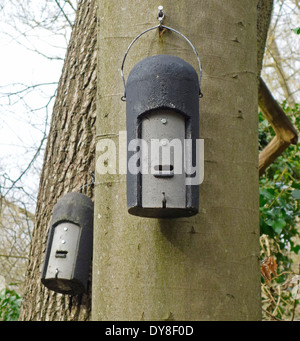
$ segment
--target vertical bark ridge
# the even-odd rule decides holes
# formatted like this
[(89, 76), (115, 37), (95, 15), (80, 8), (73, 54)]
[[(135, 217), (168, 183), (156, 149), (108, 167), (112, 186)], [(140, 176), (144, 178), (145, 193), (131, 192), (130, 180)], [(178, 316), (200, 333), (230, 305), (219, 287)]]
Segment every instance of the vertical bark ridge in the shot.
[(260, 77), (263, 61), (263, 56), (264, 56), (267, 37), (270, 24), (273, 7), (273, 0), (258, 0), (257, 3), (257, 64), (258, 68), (257, 72), (258, 78)]

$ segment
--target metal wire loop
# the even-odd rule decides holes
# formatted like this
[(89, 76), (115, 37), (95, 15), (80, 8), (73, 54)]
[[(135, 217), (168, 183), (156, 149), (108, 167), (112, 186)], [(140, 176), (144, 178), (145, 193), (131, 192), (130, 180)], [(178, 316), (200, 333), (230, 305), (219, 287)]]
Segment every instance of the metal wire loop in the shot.
[[(121, 75), (123, 82), (124, 90), (124, 94), (121, 98), (122, 101), (126, 101), (126, 85), (124, 76), (123, 72), (125, 61), (129, 51), (132, 46), (141, 36), (150, 31), (158, 28), (162, 28), (168, 30), (169, 30), (179, 35), (186, 40), (191, 47), (195, 54), (197, 58), (199, 69), (199, 97), (202, 99), (203, 95), (201, 91), (201, 85), (202, 69), (200, 59), (198, 54), (195, 48), (188, 38), (178, 31), (170, 27), (168, 27), (162, 24), (162, 21), (164, 17), (164, 13), (161, 8), (161, 10), (158, 16), (159, 24), (153, 27), (147, 29), (141, 33), (136, 37), (133, 40), (128, 47), (125, 53), (122, 64), (121, 69)], [(160, 17), (160, 15), (162, 11), (162, 15)]]

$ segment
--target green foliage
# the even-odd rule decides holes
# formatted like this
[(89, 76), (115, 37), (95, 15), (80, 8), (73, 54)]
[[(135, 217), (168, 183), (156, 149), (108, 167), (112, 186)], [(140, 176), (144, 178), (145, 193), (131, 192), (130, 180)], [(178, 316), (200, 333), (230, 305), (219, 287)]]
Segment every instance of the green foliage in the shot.
[(17, 321), (20, 313), (21, 298), (16, 292), (16, 291), (8, 289), (2, 289), (0, 292), (0, 321)]
[(290, 29), (297, 34), (300, 34), (300, 27), (294, 29)]
[[(295, 309), (299, 300), (299, 295), (294, 296), (294, 292), (299, 287), (295, 284), (291, 284), (296, 273), (292, 271), (293, 258), (300, 252), (300, 246), (297, 242), (297, 239), (300, 235), (300, 223), (299, 219), (300, 213), (300, 154), (298, 146), (291, 145), (270, 166), (265, 173), (260, 179), (259, 200), (260, 211), (261, 253), (261, 260), (271, 255), (275, 256), (278, 266), (278, 277), (273, 279), (271, 283), (263, 284), (262, 288), (263, 298), (263, 307), (268, 314), (264, 316), (267, 320), (271, 315), (275, 318), (284, 319), (289, 319), (294, 317)], [(273, 130), (268, 122), (260, 112), (259, 114), (259, 149), (262, 150), (272, 139), (275, 135)], [(300, 131), (300, 117), (299, 104), (290, 109), (285, 102), (281, 106), (296, 128)], [(276, 307), (275, 302), (280, 302)]]
[[(277, 250), (273, 250), (278, 261), (281, 261), (285, 268), (291, 264), (291, 260), (287, 255), (287, 250), (296, 254), (300, 251), (300, 246), (294, 244), (293, 237), (298, 236), (299, 232), (297, 229), (297, 219), (300, 215), (300, 156), (298, 146), (291, 145), (282, 155), (278, 157), (272, 165), (267, 170), (260, 180), (260, 226), (261, 234), (265, 234), (274, 241), (277, 246)], [(261, 150), (274, 136), (274, 132), (267, 121), (260, 112), (259, 117), (259, 144)], [(293, 108), (289, 108), (284, 102), (282, 106), (286, 113), (290, 118), (295, 126), (299, 129), (300, 125), (300, 119), (299, 104)]]

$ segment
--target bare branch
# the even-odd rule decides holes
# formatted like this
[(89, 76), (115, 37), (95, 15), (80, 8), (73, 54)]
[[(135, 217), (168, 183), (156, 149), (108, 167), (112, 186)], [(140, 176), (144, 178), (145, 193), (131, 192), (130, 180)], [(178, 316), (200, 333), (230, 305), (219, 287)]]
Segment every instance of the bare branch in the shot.
[(10, 255), (0, 254), (0, 257), (10, 258), (25, 259), (27, 260), (29, 258), (26, 256), (12, 255)]
[(34, 221), (34, 214), (28, 211), (28, 210), (17, 205), (11, 201), (7, 200), (4, 196), (0, 195), (1, 201), (4, 201), (5, 205), (6, 206), (12, 208), (14, 211), (19, 213), (25, 216), (31, 220)]
[(29, 86), (22, 83), (16, 83), (8, 85), (6, 86), (23, 86), (24, 88), (18, 91), (12, 92), (6, 92), (2, 93), (4, 97), (5, 96), (12, 96), (21, 94), (25, 92), (31, 91), (36, 88), (39, 87), (52, 85), (56, 85), (59, 83), (57, 82), (51, 82), (47, 83), (43, 83), (31, 85)]
[(75, 13), (76, 11), (76, 10), (74, 6), (73, 5), (70, 0), (66, 0), (64, 1), (70, 5), (70, 6), (74, 11)]
[(7, 196), (8, 194), (15, 186), (27, 172), (31, 167), (34, 162), (40, 153), (43, 145), (47, 137), (45, 136), (44, 136), (41, 141), (39, 146), (36, 151), (32, 159), (27, 166), (22, 172), (16, 180), (14, 181), (13, 182), (11, 186), (7, 191), (4, 196)]
[(298, 138), (298, 133), (296, 129), (291, 122), (282, 109), (273, 97), (271, 93), (262, 78), (260, 78), (259, 87), (259, 95), (258, 93), (259, 106), (261, 109), (263, 114), (269, 122), (275, 131), (276, 135), (273, 139), (263, 150), (259, 155), (259, 175), (261, 176), (264, 172), (267, 167), (291, 144), (297, 144)]
[(286, 99), (291, 106), (295, 105), (295, 100), (293, 96), (288, 81), (287, 83), (288, 77), (284, 70), (282, 60), (278, 46), (275, 40), (273, 38), (271, 42), (268, 47), (268, 50), (274, 61), (275, 69), (278, 76), (279, 82), (280, 85), (284, 93)]
[(266, 314), (272, 318), (277, 321), (282, 321), (282, 320), (278, 318), (268, 311), (266, 309), (262, 308), (262, 309)]
[(73, 26), (71, 22), (61, 6), (57, 0), (55, 0), (55, 2), (64, 16), (68, 23), (69, 23), (70, 27), (74, 27)]

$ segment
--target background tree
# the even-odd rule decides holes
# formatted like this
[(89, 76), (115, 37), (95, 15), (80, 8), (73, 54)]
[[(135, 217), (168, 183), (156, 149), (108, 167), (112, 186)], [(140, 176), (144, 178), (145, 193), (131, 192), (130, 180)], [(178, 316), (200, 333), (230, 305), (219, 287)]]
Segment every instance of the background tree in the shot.
[(271, 256), (277, 261), (277, 270), (278, 276), (262, 280), (263, 318), (269, 320), (291, 320), (299, 318), (299, 253), (299, 195), (299, 148), (297, 144), (297, 136), (300, 128), (299, 93), (299, 74), (299, 39), (296, 35), (299, 24), (297, 20), (300, 9), (298, 1), (290, 1), (274, 0), (275, 5), (267, 42), (266, 52), (263, 65), (262, 74), (265, 81), (261, 83), (259, 104), (265, 117), (260, 112), (259, 116), (260, 156), (260, 216), (261, 238), (261, 257), (262, 261)]
[(96, 60), (97, 54), (96, 43), (97, 39), (96, 28), (96, 1), (81, 1), (78, 5), (77, 15), (74, 25), (58, 89), (52, 116), (51, 126), (46, 148), (36, 211), (36, 218), (35, 227), (32, 238), (27, 275), (26, 291), (24, 295), (20, 317), (21, 320), (84, 320), (90, 317), (90, 294), (74, 297), (53, 293), (40, 284), (40, 271), (46, 245), (47, 235), (53, 207), (59, 198), (64, 194), (71, 191), (80, 191), (92, 197), (92, 186), (85, 186), (91, 183), (91, 174), (94, 170), (94, 131), (96, 115), (95, 97), (96, 91)]
[(299, 14), (300, 10), (299, 1), (295, 0), (274, 0), (274, 9), (268, 36), (262, 74), (265, 81), (273, 94), (281, 103), (284, 99), (291, 108), (296, 103), (300, 101), (299, 78), (299, 63), (300, 39), (291, 31), (299, 26)]
[(16, 290), (22, 295), (30, 241), (34, 223), (34, 216), (39, 178), (52, 109), (56, 91), (58, 73), (52, 71), (61, 69), (75, 13), (76, 1), (50, 0), (39, 2), (28, 0), (21, 2), (13, 0), (11, 1), (0, 1), (0, 39), (2, 48), (1, 53), (0, 120), (0, 158), (1, 162), (0, 179), (0, 274), (5, 277), (6, 285)]
[(3, 197), (1, 197), (0, 236), (1, 241), (0, 248), (0, 273), (5, 279), (6, 284), (9, 284), (11, 289), (18, 290), (19, 293), (23, 291), (23, 285), (25, 278), (25, 271), (27, 263), (27, 253), (30, 242), (31, 232), (33, 229), (34, 215), (25, 209), (18, 206), (12, 202), (10, 202)]

